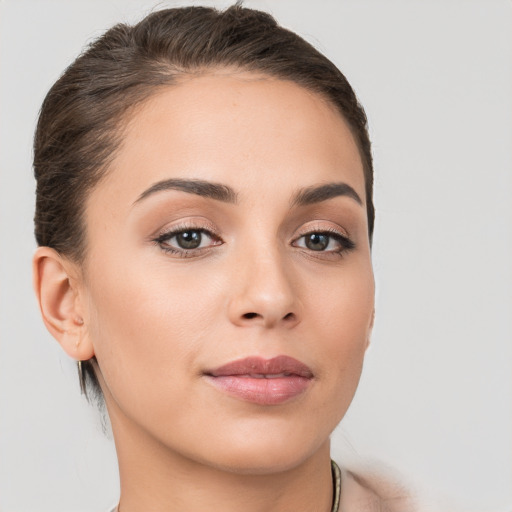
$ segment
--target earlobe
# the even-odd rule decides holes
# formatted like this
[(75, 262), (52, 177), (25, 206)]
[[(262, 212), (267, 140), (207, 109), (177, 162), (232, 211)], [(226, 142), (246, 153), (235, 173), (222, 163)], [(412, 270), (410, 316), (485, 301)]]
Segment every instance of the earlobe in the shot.
[(87, 360), (94, 356), (94, 352), (91, 341), (88, 336), (86, 326), (83, 318), (84, 314), (81, 305), (81, 299), (79, 291), (71, 273), (73, 265), (68, 261), (62, 258), (58, 252), (48, 247), (39, 247), (34, 254), (33, 263), (33, 284), (43, 320), (48, 330), (70, 357), (79, 360)]

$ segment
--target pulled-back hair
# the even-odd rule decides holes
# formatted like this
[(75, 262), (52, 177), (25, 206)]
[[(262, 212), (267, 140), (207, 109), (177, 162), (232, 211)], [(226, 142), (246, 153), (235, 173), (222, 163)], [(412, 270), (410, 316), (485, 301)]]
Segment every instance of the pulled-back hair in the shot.
[[(242, 71), (250, 71), (293, 82), (322, 96), (334, 106), (348, 123), (359, 149), (364, 171), (369, 236), (371, 241), (374, 222), (372, 157), (365, 113), (347, 80), (334, 64), (298, 35), (279, 26), (270, 14), (242, 7), (239, 3), (223, 11), (204, 7), (171, 8), (154, 12), (135, 25), (117, 24), (90, 45), (65, 71), (46, 96), (41, 109), (34, 140), (34, 171), (37, 182), (35, 222), (35, 234), (38, 245), (52, 247), (70, 260), (80, 263), (86, 258), (87, 246), (84, 205), (89, 194), (106, 172), (122, 141), (123, 123), (133, 109), (161, 88), (174, 84), (183, 76), (226, 67)], [(91, 361), (82, 363), (83, 378), (96, 394), (102, 395)]]

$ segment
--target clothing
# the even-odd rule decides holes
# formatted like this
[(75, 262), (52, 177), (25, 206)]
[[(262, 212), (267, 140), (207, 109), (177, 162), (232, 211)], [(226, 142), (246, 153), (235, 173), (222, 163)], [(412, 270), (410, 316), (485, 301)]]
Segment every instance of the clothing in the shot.
[(405, 489), (403, 485), (392, 479), (384, 477), (382, 474), (370, 474), (354, 473), (345, 469), (341, 469), (341, 480), (342, 484), (339, 511), (337, 512), (420, 512), (420, 507), (412, 500), (410, 492)]

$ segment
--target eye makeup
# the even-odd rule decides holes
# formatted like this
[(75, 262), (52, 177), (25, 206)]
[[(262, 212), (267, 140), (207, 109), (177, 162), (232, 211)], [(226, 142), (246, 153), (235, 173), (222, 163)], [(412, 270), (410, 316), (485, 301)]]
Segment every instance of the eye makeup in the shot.
[(206, 228), (203, 224), (195, 222), (186, 222), (173, 226), (161, 232), (159, 235), (152, 239), (152, 242), (157, 245), (165, 252), (172, 255), (183, 258), (203, 255), (213, 247), (221, 245), (224, 243), (211, 227)]
[[(165, 253), (182, 258), (186, 258), (202, 256), (216, 247), (224, 244), (222, 238), (212, 229), (196, 222), (184, 222), (163, 231), (152, 239), (153, 243), (162, 249)], [(356, 247), (354, 242), (344, 234), (332, 227), (312, 227), (304, 231), (290, 242), (291, 246), (310, 253), (316, 257), (341, 257)]]
[[(296, 239), (292, 244), (296, 247), (304, 248), (314, 252), (335, 254), (340, 256), (344, 253), (355, 249), (355, 243), (346, 236), (333, 228), (324, 229), (315, 229), (309, 230)], [(297, 242), (302, 239), (304, 239), (304, 244), (302, 245)]]

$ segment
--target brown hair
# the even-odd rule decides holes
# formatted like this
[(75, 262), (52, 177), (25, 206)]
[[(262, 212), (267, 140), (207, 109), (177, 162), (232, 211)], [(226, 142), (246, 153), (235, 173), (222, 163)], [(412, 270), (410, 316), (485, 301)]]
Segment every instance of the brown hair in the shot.
[[(86, 228), (83, 217), (84, 204), (91, 190), (101, 179), (115, 155), (122, 139), (122, 122), (133, 108), (151, 96), (158, 88), (173, 84), (183, 75), (213, 68), (226, 67), (255, 72), (290, 81), (321, 95), (334, 105), (348, 123), (358, 145), (364, 170), (369, 235), (371, 240), (374, 222), (372, 158), (366, 116), (346, 78), (329, 60), (296, 34), (279, 26), (270, 14), (242, 7), (239, 3), (223, 11), (204, 7), (171, 8), (154, 12), (135, 25), (118, 24), (109, 30), (74, 61), (49, 91), (42, 105), (34, 140), (34, 171), (37, 182), (35, 222), (35, 234), (38, 245), (51, 247), (75, 262), (82, 262), (86, 253)], [(83, 362), (84, 379), (91, 385), (96, 395), (102, 395), (91, 362)]]

